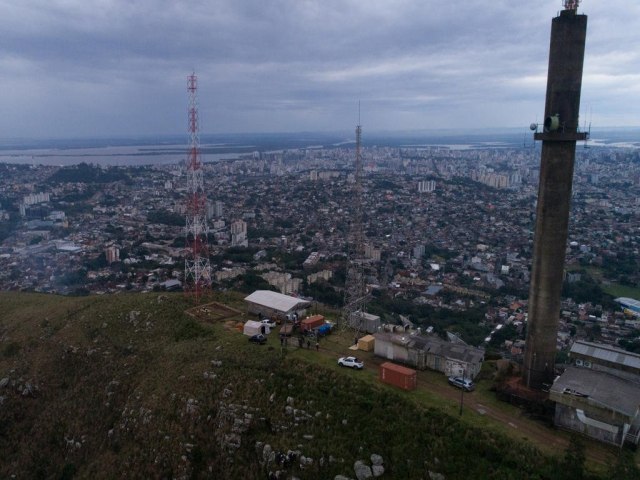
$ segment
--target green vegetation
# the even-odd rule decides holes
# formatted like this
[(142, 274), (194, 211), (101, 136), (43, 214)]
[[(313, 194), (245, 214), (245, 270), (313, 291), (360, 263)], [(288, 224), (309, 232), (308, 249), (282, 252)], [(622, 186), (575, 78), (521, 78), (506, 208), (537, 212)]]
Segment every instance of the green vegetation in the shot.
[(499, 349), (503, 345), (505, 340), (510, 340), (518, 337), (517, 328), (513, 324), (509, 324), (494, 333), (489, 344), (492, 348)]
[(165, 210), (155, 210), (147, 213), (147, 219), (149, 223), (156, 224), (163, 224), (171, 226), (185, 226), (185, 217), (179, 214)]
[(626, 449), (624, 449), (619, 452), (615, 461), (609, 467), (609, 478), (617, 480), (637, 480), (640, 476), (640, 469), (634, 461), (633, 453)]
[(18, 223), (18, 215), (11, 215), (10, 220), (0, 221), (0, 242), (7, 238), (12, 234), (16, 227)]
[(95, 166), (89, 165), (85, 163), (79, 163), (81, 164), (61, 168), (49, 177), (48, 181), (52, 183), (106, 183), (127, 180), (128, 176), (120, 169), (113, 168), (105, 169)]
[(373, 181), (374, 187), (375, 188), (381, 190), (385, 190), (394, 191), (398, 190), (402, 187), (400, 185), (390, 180), (386, 179), (376, 179)]
[(601, 304), (604, 308), (614, 309), (618, 306), (613, 302), (613, 297), (609, 294), (605, 292), (597, 281), (585, 272), (582, 276), (581, 280), (572, 283), (564, 282), (562, 293), (563, 297), (570, 298), (579, 303), (590, 302), (596, 304)]
[(585, 451), (585, 446), (581, 438), (572, 434), (569, 446), (565, 452), (562, 460), (560, 464), (563, 475), (573, 480), (581, 480), (586, 478), (585, 469), (585, 462), (586, 458)]
[(249, 271), (240, 277), (241, 282), (240, 287), (240, 291), (247, 293), (251, 293), (257, 290), (276, 290), (269, 283), (254, 271)]
[[(384, 458), (385, 479), (429, 479), (429, 471), (442, 474), (448, 480), (475, 478), (514, 479), (560, 479), (569, 468), (589, 479), (603, 478), (585, 470), (579, 448), (552, 458), (531, 445), (487, 427), (490, 420), (467, 410), (460, 420), (456, 408), (425, 388), (407, 393), (379, 383), (373, 371), (340, 371), (333, 356), (304, 349), (283, 356), (276, 338), (270, 338), (264, 347), (252, 344), (227, 322), (241, 321), (245, 315), (211, 305), (198, 309), (182, 294), (120, 294), (112, 296), (68, 297), (32, 294), (0, 293), (0, 378), (10, 381), (0, 392), (3, 398), (0, 410), (0, 477), (49, 478), (119, 478), (125, 473), (131, 478), (173, 478), (260, 479), (280, 467), (263, 461), (262, 445), (268, 443), (276, 451), (298, 450), (314, 460), (303, 468), (296, 461), (287, 469), (287, 477), (326, 479), (341, 474), (353, 478), (353, 462), (378, 454)], [(242, 310), (242, 294), (227, 292), (207, 298)], [(636, 473), (632, 460), (610, 465), (611, 470)], [(328, 342), (322, 347), (342, 353), (344, 346)]]
[(236, 246), (238, 247), (229, 247), (220, 257), (221, 260), (228, 260), (235, 263), (250, 263), (254, 261), (254, 255), (258, 252), (258, 248), (252, 248)]
[(174, 326), (174, 338), (177, 342), (202, 338), (212, 337), (212, 331), (202, 326), (199, 322), (192, 318), (188, 318), (177, 322)]
[(616, 298), (619, 297), (626, 297), (631, 298), (640, 299), (640, 287), (633, 287), (625, 285), (613, 284), (603, 287), (604, 291), (609, 294)]
[(290, 229), (294, 226), (292, 220), (288, 219), (275, 219), (274, 222), (274, 226), (278, 228), (285, 229)]
[[(615, 310), (620, 306), (612, 302), (612, 298), (625, 297), (640, 299), (640, 286), (637, 286), (607, 281), (605, 283), (605, 270), (597, 267), (590, 266), (585, 268), (570, 268), (571, 271), (579, 271), (583, 277), (581, 281), (587, 283), (586, 287), (591, 293), (595, 295), (596, 299), (604, 302), (603, 306), (606, 305)], [(576, 282), (579, 284), (570, 287), (569, 292), (576, 292), (579, 296), (580, 282)], [(598, 289), (594, 289), (594, 284), (597, 284)], [(588, 300), (593, 302), (596, 300)]]
[(640, 259), (637, 254), (625, 252), (617, 252), (616, 254), (604, 256), (602, 266), (604, 273), (611, 278), (617, 278), (636, 275), (640, 269)]
[(18, 354), (20, 350), (20, 348), (19, 344), (15, 342), (11, 342), (11, 343), (6, 344), (3, 349), (3, 353), (4, 357), (8, 357), (6, 358), (12, 357)]
[(30, 246), (31, 245), (35, 245), (41, 243), (44, 238), (41, 236), (37, 236), (33, 238), (29, 241)]
[(640, 354), (640, 339), (620, 339), (618, 342), (621, 347), (628, 351)]
[(304, 261), (308, 256), (308, 252), (301, 251), (301, 252), (295, 251), (297, 252), (274, 252), (272, 256), (273, 259), (286, 270), (298, 270), (302, 269), (302, 265)]
[(380, 316), (386, 321), (394, 322), (397, 318), (391, 317), (389, 313), (408, 315), (415, 324), (424, 327), (433, 326), (436, 333), (444, 336), (446, 331), (454, 332), (460, 335), (464, 341), (472, 345), (480, 345), (491, 329), (482, 325), (486, 311), (486, 307), (469, 308), (465, 311), (456, 311), (433, 307), (429, 305), (419, 305), (406, 298), (394, 298), (388, 295), (383, 294), (374, 296), (368, 307), (369, 312)]
[(257, 228), (250, 226), (247, 230), (247, 237), (252, 240), (257, 239), (261, 237), (266, 238), (273, 238), (281, 236), (281, 231), (276, 229), (261, 228)]
[(448, 260), (457, 256), (457, 254), (448, 249), (440, 247), (436, 245), (427, 243), (425, 246), (425, 252), (423, 258), (422, 263), (425, 268), (428, 268), (430, 263), (434, 261), (441, 261)]
[(304, 286), (304, 294), (311, 297), (315, 300), (330, 306), (339, 308), (343, 306), (344, 300), (344, 296), (335, 289), (332, 285), (325, 281), (317, 281), (317, 282)]
[(101, 252), (96, 258), (89, 260), (85, 261), (85, 267), (89, 270), (98, 270), (107, 267), (109, 264), (107, 260), (105, 252)]

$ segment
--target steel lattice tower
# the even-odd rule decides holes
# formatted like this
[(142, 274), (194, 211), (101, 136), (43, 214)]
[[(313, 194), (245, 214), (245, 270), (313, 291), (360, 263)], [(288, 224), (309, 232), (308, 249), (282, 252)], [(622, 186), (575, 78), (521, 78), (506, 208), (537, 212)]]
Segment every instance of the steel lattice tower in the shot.
[(211, 285), (211, 270), (208, 252), (208, 228), (206, 216), (206, 198), (203, 185), (203, 172), (200, 158), (199, 141), (199, 120), (197, 98), (197, 76), (193, 73), (188, 76), (187, 85), (189, 99), (188, 116), (189, 145), (186, 170), (187, 176), (187, 190), (185, 238), (186, 251), (185, 262), (185, 291), (193, 295), (197, 303), (204, 289)]
[(365, 312), (367, 296), (365, 281), (365, 252), (362, 211), (362, 176), (361, 137), (362, 129), (359, 123), (355, 129), (356, 137), (354, 183), (352, 199), (351, 220), (347, 240), (347, 265), (344, 303), (341, 328), (351, 326), (359, 330), (362, 318), (358, 319), (358, 314)]

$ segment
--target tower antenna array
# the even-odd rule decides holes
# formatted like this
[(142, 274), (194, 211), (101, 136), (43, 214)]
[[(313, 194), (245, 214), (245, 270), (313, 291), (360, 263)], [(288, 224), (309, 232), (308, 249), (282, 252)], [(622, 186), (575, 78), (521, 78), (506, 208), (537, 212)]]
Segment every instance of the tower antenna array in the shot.
[(572, 10), (576, 11), (577, 10), (580, 3), (580, 0), (564, 0), (564, 6), (565, 10)]
[(187, 89), (189, 98), (188, 117), (189, 145), (186, 170), (187, 180), (187, 200), (186, 204), (185, 241), (186, 250), (184, 288), (185, 292), (194, 296), (197, 304), (204, 289), (210, 287), (211, 281), (211, 270), (208, 252), (208, 228), (206, 216), (206, 197), (203, 184), (203, 172), (200, 157), (199, 134), (199, 120), (197, 98), (197, 76), (193, 73), (187, 77)]

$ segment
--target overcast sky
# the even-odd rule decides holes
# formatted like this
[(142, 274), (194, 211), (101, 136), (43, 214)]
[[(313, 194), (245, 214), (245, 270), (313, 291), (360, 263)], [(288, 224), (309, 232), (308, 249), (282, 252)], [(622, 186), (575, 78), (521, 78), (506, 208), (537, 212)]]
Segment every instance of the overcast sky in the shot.
[[(448, 128), (524, 127), (543, 116), (551, 18), (562, 8), (562, 0), (509, 1), (503, 0), (7, 0), (0, 0), (0, 138), (178, 134), (187, 131), (186, 77), (193, 69), (198, 76), (202, 133), (325, 131), (351, 131), (357, 122), (357, 103), (361, 100), (364, 131)], [(640, 126), (640, 3), (636, 0), (584, 0), (579, 11), (589, 16), (581, 108), (582, 119), (592, 117), (594, 126)]]

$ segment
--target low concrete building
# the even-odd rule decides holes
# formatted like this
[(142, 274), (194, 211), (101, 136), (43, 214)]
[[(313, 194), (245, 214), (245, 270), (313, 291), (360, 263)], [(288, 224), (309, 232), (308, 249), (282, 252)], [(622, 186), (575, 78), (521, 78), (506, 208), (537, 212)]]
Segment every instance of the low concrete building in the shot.
[(480, 371), (484, 357), (484, 350), (463, 344), (451, 343), (432, 335), (381, 333), (374, 334), (375, 340), (374, 354), (383, 358), (408, 365), (421, 370), (430, 369), (442, 372), (447, 376), (458, 375), (474, 379)]
[(554, 422), (556, 426), (581, 433), (600, 441), (620, 446), (627, 442), (637, 445), (640, 443), (640, 376), (637, 372), (640, 365), (640, 355), (605, 345), (579, 341), (572, 346), (570, 354), (573, 364), (559, 377), (555, 380), (550, 390), (550, 399), (556, 402)]
[(363, 332), (370, 333), (374, 333), (379, 331), (381, 327), (381, 321), (380, 317), (375, 315), (364, 312), (356, 311), (351, 314), (349, 318), (349, 325), (353, 328)]
[(554, 383), (550, 391), (550, 399), (556, 402), (554, 422), (556, 426), (575, 431), (604, 442), (620, 446), (627, 440), (637, 446), (640, 439), (640, 385), (606, 373), (594, 371), (586, 368), (569, 367)]
[(178, 290), (182, 287), (182, 283), (179, 280), (175, 279), (170, 279), (161, 283), (160, 286), (164, 288), (168, 291), (173, 291)]

